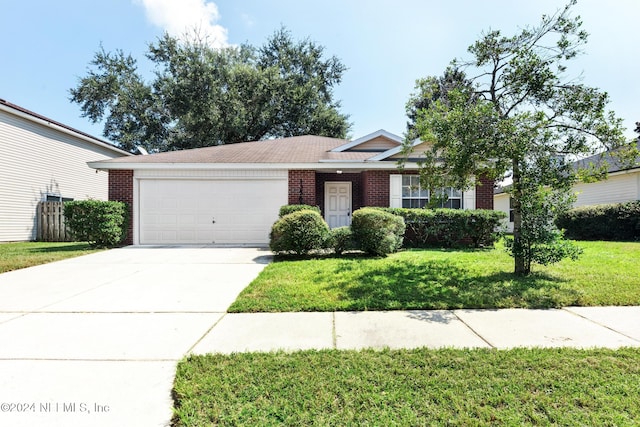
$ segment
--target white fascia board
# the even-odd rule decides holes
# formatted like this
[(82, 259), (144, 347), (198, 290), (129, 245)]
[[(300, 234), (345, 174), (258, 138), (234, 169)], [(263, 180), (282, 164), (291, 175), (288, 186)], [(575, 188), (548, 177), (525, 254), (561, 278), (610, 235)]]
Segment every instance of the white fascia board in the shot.
[(333, 152), (342, 152), (371, 140), (381, 136), (383, 136), (396, 142), (401, 145), (403, 141), (402, 138), (383, 129), (377, 131), (342, 145), (335, 148), (330, 151)]
[(0, 104), (0, 110), (46, 127), (51, 128), (84, 141), (113, 151), (124, 156), (132, 156), (133, 154), (106, 142), (98, 139), (89, 137), (53, 123), (25, 113), (7, 106)]
[[(175, 170), (179, 169), (220, 170), (240, 169), (257, 170), (271, 170), (275, 169), (296, 170), (311, 170), (344, 169), (366, 170), (377, 169), (393, 169), (397, 168), (396, 162), (378, 162), (374, 163), (354, 162), (329, 162), (307, 163), (117, 163), (109, 162), (95, 161), (87, 163), (89, 167), (99, 170), (135, 170), (156, 169)], [(414, 163), (408, 163), (404, 165), (404, 169), (416, 169), (419, 167)]]
[[(404, 147), (401, 145), (393, 148), (381, 153), (366, 160), (366, 162), (378, 161), (387, 159), (388, 158), (401, 152)], [(418, 145), (423, 142), (422, 141), (418, 139), (417, 139), (412, 142), (412, 148)]]

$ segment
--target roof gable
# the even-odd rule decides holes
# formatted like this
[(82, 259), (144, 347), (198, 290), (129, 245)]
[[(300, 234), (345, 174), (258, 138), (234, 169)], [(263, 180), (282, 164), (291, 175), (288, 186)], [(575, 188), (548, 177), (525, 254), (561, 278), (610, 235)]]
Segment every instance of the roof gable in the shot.
[(377, 131), (337, 147), (331, 150), (333, 152), (358, 151), (365, 152), (383, 152), (396, 147), (402, 146), (403, 140), (401, 137), (381, 129)]
[[(368, 159), (368, 161), (374, 161), (393, 160), (404, 159), (405, 155), (402, 152), (404, 148), (404, 145), (401, 145), (385, 151), (379, 154)], [(417, 139), (411, 143), (412, 149), (412, 154), (421, 153), (431, 148), (431, 144), (429, 143), (423, 142)]]

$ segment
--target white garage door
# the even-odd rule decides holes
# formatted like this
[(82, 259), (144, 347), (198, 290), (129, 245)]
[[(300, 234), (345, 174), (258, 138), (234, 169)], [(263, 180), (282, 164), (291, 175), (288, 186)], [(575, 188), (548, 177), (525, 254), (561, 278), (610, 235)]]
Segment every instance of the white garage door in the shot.
[(199, 180), (165, 179), (141, 179), (139, 183), (139, 244), (268, 244), (268, 235), (272, 225), (277, 219), (279, 207), (287, 203), (287, 179), (264, 180), (256, 179), (241, 180), (210, 179)]

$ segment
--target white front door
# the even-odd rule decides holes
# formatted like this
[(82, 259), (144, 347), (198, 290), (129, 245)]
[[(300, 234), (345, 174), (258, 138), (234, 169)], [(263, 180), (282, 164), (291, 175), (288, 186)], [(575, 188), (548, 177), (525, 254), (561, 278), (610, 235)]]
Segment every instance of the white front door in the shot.
[(352, 194), (352, 182), (325, 182), (325, 219), (330, 228), (334, 228), (343, 226), (347, 226), (351, 224)]

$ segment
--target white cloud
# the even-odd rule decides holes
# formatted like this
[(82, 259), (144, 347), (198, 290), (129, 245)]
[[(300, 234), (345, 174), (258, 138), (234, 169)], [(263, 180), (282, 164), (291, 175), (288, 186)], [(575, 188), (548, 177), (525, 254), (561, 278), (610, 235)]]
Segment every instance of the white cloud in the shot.
[(162, 28), (174, 37), (182, 38), (187, 34), (193, 34), (194, 29), (201, 36), (205, 36), (212, 47), (221, 47), (228, 46), (227, 29), (216, 24), (220, 17), (218, 9), (215, 3), (204, 0), (134, 0), (134, 3), (140, 4), (145, 8), (147, 19), (153, 24)]

